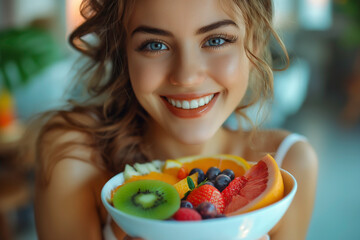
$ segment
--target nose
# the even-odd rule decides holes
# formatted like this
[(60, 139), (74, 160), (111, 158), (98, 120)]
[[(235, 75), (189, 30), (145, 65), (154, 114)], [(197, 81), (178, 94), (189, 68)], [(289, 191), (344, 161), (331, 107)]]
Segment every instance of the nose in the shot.
[(188, 87), (195, 86), (200, 84), (204, 81), (205, 77), (205, 72), (203, 66), (202, 68), (202, 63), (201, 56), (197, 55), (194, 51), (188, 48), (176, 54), (169, 80), (172, 85), (179, 86)]

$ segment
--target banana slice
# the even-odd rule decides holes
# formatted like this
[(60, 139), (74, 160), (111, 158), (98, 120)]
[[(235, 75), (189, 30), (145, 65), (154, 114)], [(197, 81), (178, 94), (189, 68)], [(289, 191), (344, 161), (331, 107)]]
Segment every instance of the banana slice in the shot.
[(144, 175), (150, 173), (149, 169), (145, 164), (141, 163), (135, 163), (133, 167), (134, 167), (136, 171), (137, 171), (142, 175)]
[(143, 164), (145, 165), (146, 168), (147, 166), (148, 171), (151, 172), (160, 172), (155, 166), (155, 165), (151, 162)]
[(133, 176), (140, 176), (141, 174), (134, 169), (134, 168), (127, 164), (126, 164), (123, 175), (125, 180), (125, 181), (129, 179)]
[(153, 160), (152, 162), (155, 167), (160, 171), (161, 171), (164, 165), (164, 162), (160, 160)]

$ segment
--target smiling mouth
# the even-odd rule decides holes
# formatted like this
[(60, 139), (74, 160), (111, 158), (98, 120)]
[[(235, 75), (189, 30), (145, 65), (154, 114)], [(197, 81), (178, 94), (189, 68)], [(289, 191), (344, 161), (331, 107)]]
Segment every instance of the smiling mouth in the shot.
[(166, 96), (168, 97), (163, 96), (161, 97), (166, 106), (170, 111), (174, 115), (181, 118), (196, 118), (202, 116), (211, 110), (215, 103), (220, 93), (214, 93), (212, 94), (204, 95), (200, 97), (191, 96)]
[(189, 100), (181, 100), (172, 98), (164, 97), (172, 106), (181, 109), (187, 109), (185, 110), (192, 109), (196, 109), (198, 108), (206, 105), (214, 98), (215, 94), (212, 94), (207, 96), (195, 99)]

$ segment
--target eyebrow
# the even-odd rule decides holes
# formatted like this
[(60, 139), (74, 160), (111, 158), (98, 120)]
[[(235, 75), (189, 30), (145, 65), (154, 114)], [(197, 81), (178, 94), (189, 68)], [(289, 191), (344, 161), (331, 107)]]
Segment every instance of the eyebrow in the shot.
[(146, 33), (158, 35), (165, 36), (173, 36), (173, 34), (171, 32), (157, 28), (146, 26), (143, 25), (138, 27), (132, 32), (131, 36), (135, 35), (134, 34), (142, 32), (142, 33)]
[(222, 27), (232, 25), (238, 28), (238, 26), (234, 21), (227, 19), (225, 20), (219, 21), (205, 26), (200, 28), (200, 29), (196, 31), (196, 34), (202, 34), (213, 30)]
[[(171, 37), (174, 35), (170, 32), (162, 29), (146, 26), (144, 25), (142, 25), (138, 27), (131, 33), (131, 37), (132, 36), (137, 33), (146, 33), (164, 36)], [(238, 25), (233, 21), (228, 19), (224, 20), (222, 20), (205, 26), (200, 28), (196, 32), (197, 35), (206, 33), (207, 32), (214, 30), (218, 28), (231, 25), (237, 27), (238, 29)]]

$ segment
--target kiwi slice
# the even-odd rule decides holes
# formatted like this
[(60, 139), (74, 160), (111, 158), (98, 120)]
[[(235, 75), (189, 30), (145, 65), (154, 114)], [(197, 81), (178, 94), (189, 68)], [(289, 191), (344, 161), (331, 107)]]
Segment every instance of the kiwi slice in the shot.
[(125, 213), (136, 216), (145, 218), (162, 220), (170, 218), (180, 207), (180, 197), (176, 189), (171, 185), (165, 182), (157, 180), (139, 180), (137, 181), (127, 183), (117, 190), (113, 198), (113, 203), (115, 208)]

